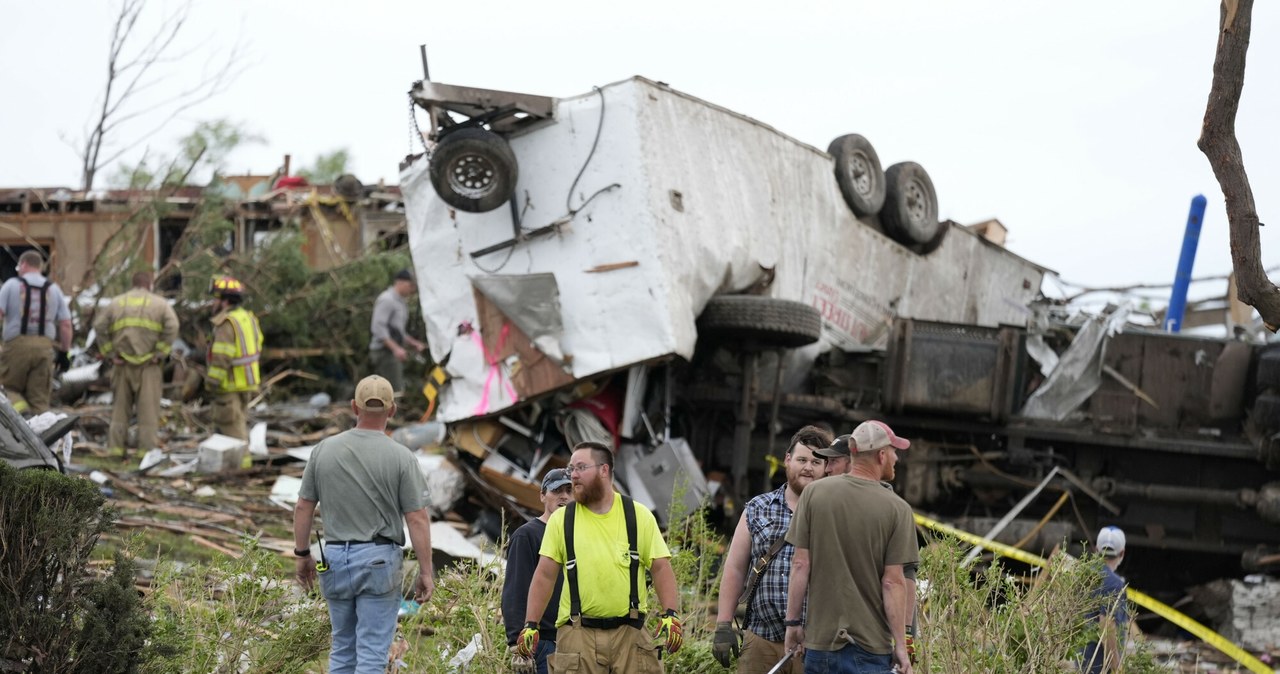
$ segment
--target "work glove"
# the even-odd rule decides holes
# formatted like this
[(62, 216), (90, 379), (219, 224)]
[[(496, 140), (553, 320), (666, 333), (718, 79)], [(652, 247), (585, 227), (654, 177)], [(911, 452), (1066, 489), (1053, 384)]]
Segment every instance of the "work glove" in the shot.
[(715, 631), (713, 645), (713, 654), (716, 659), (723, 667), (728, 668), (732, 667), (732, 661), (740, 655), (740, 645), (737, 633), (734, 629), (731, 622), (718, 622)]
[(70, 366), (70, 360), (68, 352), (56, 348), (54, 362), (56, 373), (62, 373), (67, 371)]
[(673, 609), (668, 609), (661, 618), (654, 637), (665, 641), (665, 647), (668, 653), (674, 654), (679, 650), (683, 642), (682, 625), (677, 613)]
[(531, 621), (525, 623), (524, 627), (517, 637), (515, 645), (515, 652), (520, 655), (531, 659), (535, 656), (540, 637), (537, 623)]
[(536, 674), (536, 666), (535, 659), (531, 656), (522, 655), (518, 651), (518, 643), (510, 648), (512, 656), (511, 663), (511, 669), (514, 674)]

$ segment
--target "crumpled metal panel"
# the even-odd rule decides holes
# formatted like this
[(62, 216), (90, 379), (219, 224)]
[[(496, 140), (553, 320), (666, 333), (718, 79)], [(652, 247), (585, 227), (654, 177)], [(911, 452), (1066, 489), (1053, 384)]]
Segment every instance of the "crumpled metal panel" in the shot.
[(559, 290), (554, 273), (534, 273), (536, 274), (480, 276), (471, 278), (473, 285), (492, 302), (523, 332), (531, 339), (539, 350), (558, 362), (563, 362), (564, 356), (560, 341), (563, 334)]
[(1091, 319), (1081, 328), (1068, 348), (1062, 355), (1049, 377), (1028, 399), (1022, 410), (1021, 415), (1029, 418), (1062, 421), (1083, 404), (1098, 388), (1101, 382), (1105, 347), (1108, 337), (1118, 331), (1128, 316), (1128, 308), (1121, 307)]

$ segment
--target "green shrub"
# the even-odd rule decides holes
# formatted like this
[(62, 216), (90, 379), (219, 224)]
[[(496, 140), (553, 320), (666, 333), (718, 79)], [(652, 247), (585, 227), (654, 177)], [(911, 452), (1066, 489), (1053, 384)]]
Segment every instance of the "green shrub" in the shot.
[(98, 580), (87, 573), (87, 563), (98, 538), (113, 523), (114, 513), (104, 506), (104, 499), (94, 483), (46, 470), (16, 470), (0, 462), (0, 669), (45, 674), (72, 672), (110, 673), (136, 671), (139, 651), (148, 635), (148, 623), (133, 585), (134, 566), (119, 554), (109, 577)]
[[(979, 571), (961, 564), (967, 549), (951, 538), (936, 538), (921, 550), (920, 578), (925, 589), (920, 609), (916, 642), (918, 657), (917, 671), (935, 674), (959, 674), (971, 672), (1075, 672), (1073, 662), (1085, 644), (1098, 637), (1098, 623), (1084, 618), (1088, 612), (1101, 606), (1105, 599), (1094, 594), (1101, 584), (1102, 558), (1093, 554), (1077, 560), (1059, 552), (1051, 557), (1047, 569), (1040, 570), (1034, 580), (1026, 584), (1007, 574), (999, 560)], [(1160, 671), (1145, 648), (1139, 647), (1134, 653), (1120, 653), (1120, 671), (1132, 673)]]
[(254, 539), (244, 539), (242, 557), (179, 570), (174, 564), (161, 568), (148, 601), (155, 627), (140, 671), (149, 674), (271, 673), (285, 674), (306, 672), (328, 650), (330, 629), (327, 608), (317, 596), (301, 596), (279, 556), (258, 547)]

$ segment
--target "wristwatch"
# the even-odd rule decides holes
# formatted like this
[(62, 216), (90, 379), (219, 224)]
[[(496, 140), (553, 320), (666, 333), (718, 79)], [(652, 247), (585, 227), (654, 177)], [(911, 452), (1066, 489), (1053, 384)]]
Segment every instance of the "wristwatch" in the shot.
[(801, 619), (789, 620), (791, 619), (784, 619), (782, 624), (786, 627), (803, 627), (803, 620)]
[(308, 548), (304, 549), (298, 550), (293, 551), (296, 557), (307, 557), (311, 556), (311, 550)]

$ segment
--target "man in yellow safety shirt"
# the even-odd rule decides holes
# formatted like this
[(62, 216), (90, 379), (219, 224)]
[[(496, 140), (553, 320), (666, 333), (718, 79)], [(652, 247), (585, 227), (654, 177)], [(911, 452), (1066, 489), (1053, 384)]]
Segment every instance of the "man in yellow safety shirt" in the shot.
[(242, 306), (244, 292), (242, 283), (234, 278), (223, 277), (213, 281), (212, 292), (216, 298), (215, 315), (212, 321), (214, 332), (213, 341), (209, 349), (205, 379), (206, 390), (213, 394), (212, 419), (216, 432), (247, 441), (247, 408), (253, 393), (258, 392), (260, 385), (259, 361), (263, 344), (263, 336), (256, 316)]
[(143, 270), (133, 275), (131, 290), (112, 299), (109, 305), (98, 314), (93, 326), (99, 338), (99, 350), (103, 358), (112, 361), (113, 406), (109, 432), (109, 448), (127, 457), (126, 437), (131, 415), (135, 407), (138, 420), (137, 447), (144, 452), (156, 448), (163, 379), (163, 361), (169, 356), (172, 344), (178, 335), (179, 323), (174, 310), (164, 298), (152, 292), (152, 274)]

